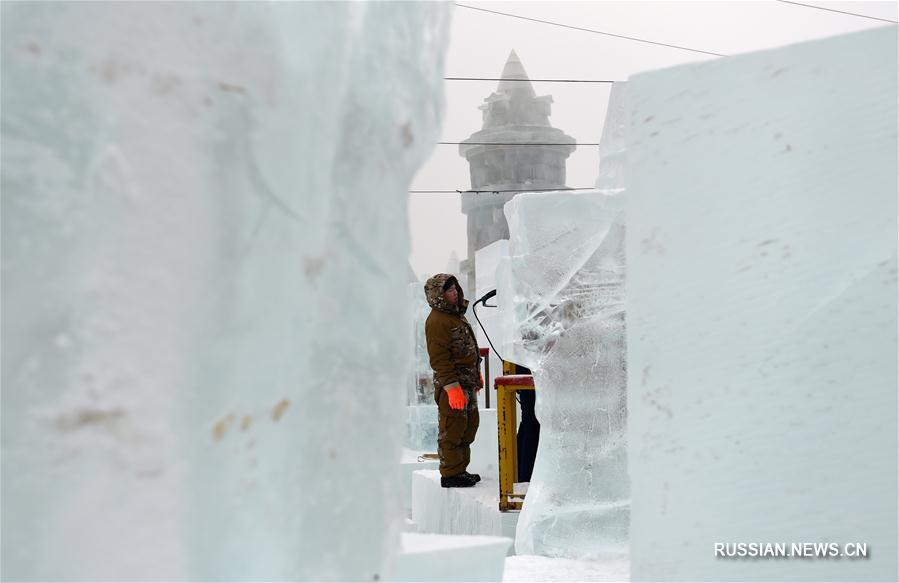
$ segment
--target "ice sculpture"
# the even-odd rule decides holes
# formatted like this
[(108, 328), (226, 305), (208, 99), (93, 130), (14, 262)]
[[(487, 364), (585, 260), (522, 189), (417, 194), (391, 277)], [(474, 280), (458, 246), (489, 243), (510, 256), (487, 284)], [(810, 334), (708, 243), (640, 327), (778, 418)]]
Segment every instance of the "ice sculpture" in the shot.
[(512, 300), (503, 310), (513, 315), (517, 340), (512, 345), (512, 358), (532, 369), (537, 389), (536, 414), (541, 424), (540, 444), (531, 483), (517, 527), (516, 553), (588, 560), (627, 549), (629, 502), (626, 447), (626, 358), (624, 305), (624, 198), (599, 192), (577, 193), (522, 193), (504, 207), (510, 226), (510, 278), (499, 277), (512, 285), (503, 296)]
[(437, 445), (438, 417), (437, 405), (434, 400), (433, 372), (430, 366), (425, 337), (425, 321), (431, 310), (423, 292), (423, 285), (418, 282), (408, 284), (409, 301), (412, 308), (412, 322), (411, 333), (414, 339), (413, 358), (413, 365), (408, 375), (407, 390), (406, 447), (418, 451), (436, 451)]
[(412, 370), (410, 371), (407, 394), (408, 403), (412, 405), (425, 404), (434, 405), (434, 399), (433, 372), (430, 365), (424, 329), (424, 324), (431, 310), (423, 291), (423, 284), (418, 282), (408, 284), (408, 295), (412, 311), (412, 326), (411, 330), (414, 340), (414, 358)]
[[(640, 75), (627, 83), (631, 112), (627, 150), (628, 236), (629, 455), (632, 487), (631, 561), (633, 580), (752, 581), (897, 581), (897, 174), (897, 27), (891, 27)], [(820, 542), (868, 544), (867, 559), (716, 558), (715, 542)]]
[(2, 7), (2, 261), (3, 271), (2, 578), (6, 580), (374, 580), (387, 578), (398, 545), (402, 507), (396, 462), (402, 441), (406, 377), (411, 349), (406, 288), (408, 241), (405, 204), (408, 181), (437, 138), (442, 104), (442, 53), (447, 40), (448, 6), (426, 3), (6, 3)]
[(503, 349), (508, 358), (532, 369), (537, 389), (536, 414), (541, 424), (540, 444), (526, 500), (517, 526), (516, 553), (589, 560), (627, 552), (630, 501), (626, 441), (626, 358), (624, 295), (624, 168), (626, 95), (624, 83), (614, 86), (600, 149), (602, 156), (597, 192), (528, 193), (519, 195), (504, 207), (510, 228), (509, 258), (499, 261), (496, 273), (503, 333)]

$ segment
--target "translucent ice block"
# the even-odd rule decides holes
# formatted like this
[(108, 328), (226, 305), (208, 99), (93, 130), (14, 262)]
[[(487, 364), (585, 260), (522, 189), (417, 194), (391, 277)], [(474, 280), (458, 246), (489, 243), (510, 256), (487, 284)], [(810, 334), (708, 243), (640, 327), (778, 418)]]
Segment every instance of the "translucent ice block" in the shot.
[(512, 359), (532, 369), (536, 387), (536, 414), (541, 424), (540, 444), (531, 482), (519, 522), (516, 540), (516, 553), (583, 559), (595, 558), (609, 552), (621, 552), (627, 544), (629, 513), (629, 488), (625, 437), (626, 423), (626, 360), (624, 302), (624, 209), (622, 196), (595, 191), (584, 193), (527, 193), (518, 196), (504, 207), (511, 231), (509, 263), (499, 269), (504, 320), (512, 325), (505, 344)]
[(431, 311), (424, 293), (423, 284), (418, 282), (408, 284), (408, 300), (411, 306), (412, 318), (410, 332), (413, 338), (414, 345), (413, 356), (413, 364), (408, 376), (407, 387), (407, 401), (410, 406), (422, 405), (435, 406), (434, 395), (433, 373), (430, 364), (425, 333), (425, 323)]
[(437, 138), (442, 107), (442, 65), (449, 8), (435, 3), (89, 3), (4, 3), (2, 7), (2, 264), (3, 272), (2, 461), (2, 579), (7, 580), (372, 580), (387, 578), (398, 546), (402, 506), (396, 461), (400, 451), (411, 340), (406, 296), (408, 241), (406, 207), (408, 182)]
[[(635, 76), (627, 85), (632, 109), (628, 148), (628, 246), (629, 436), (633, 507), (631, 530), (632, 576), (639, 581), (897, 581), (897, 131), (897, 26), (889, 27)], [(804, 542), (868, 543), (868, 558), (716, 558), (715, 542)]]

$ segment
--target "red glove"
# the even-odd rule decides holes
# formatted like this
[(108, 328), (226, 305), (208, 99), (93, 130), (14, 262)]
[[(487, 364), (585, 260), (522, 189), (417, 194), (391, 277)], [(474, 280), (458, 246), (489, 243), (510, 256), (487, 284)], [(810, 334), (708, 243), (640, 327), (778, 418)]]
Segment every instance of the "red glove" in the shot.
[(485, 386), (484, 383), (484, 381), (483, 374), (479, 372), (480, 378), (479, 390)]
[(467, 404), (467, 398), (459, 383), (455, 383), (444, 388), (448, 396), (450, 407), (457, 410), (463, 409)]

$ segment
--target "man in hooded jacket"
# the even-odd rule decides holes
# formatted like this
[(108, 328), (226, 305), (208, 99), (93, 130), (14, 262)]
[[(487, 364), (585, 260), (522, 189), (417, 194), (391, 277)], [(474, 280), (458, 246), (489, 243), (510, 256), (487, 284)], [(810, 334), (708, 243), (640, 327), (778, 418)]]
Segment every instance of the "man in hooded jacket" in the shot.
[(474, 332), (464, 316), (469, 302), (465, 298), (456, 278), (449, 274), (437, 274), (428, 280), (424, 287), (428, 303), (432, 309), (425, 323), (427, 344), (431, 367), (434, 371), (435, 393), (439, 414), (438, 450), (440, 462), (441, 486), (446, 487), (470, 487), (480, 480), (480, 476), (466, 472), (470, 460), (470, 445), (474, 441), (479, 423), (479, 415), (477, 405), (477, 393), (484, 384), (478, 369), (481, 360)]

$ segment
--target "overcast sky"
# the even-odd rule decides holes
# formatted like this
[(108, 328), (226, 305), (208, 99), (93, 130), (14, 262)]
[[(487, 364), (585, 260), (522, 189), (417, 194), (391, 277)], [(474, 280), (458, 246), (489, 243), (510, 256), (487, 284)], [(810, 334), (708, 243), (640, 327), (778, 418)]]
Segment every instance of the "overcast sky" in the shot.
[[(461, 4), (728, 55), (743, 53), (894, 24), (775, 1), (636, 2), (482, 2), (461, 0)], [(450, 42), (446, 62), (446, 77), (499, 77), (511, 49), (515, 49), (531, 78), (624, 80), (639, 72), (720, 57), (574, 30), (488, 13), (456, 5), (453, 11)], [(462, 259), (467, 256), (466, 225), (458, 194), (410, 194), (409, 211), (412, 250), (411, 263), (416, 275), (442, 272), (452, 251)], [(553, 95), (551, 123), (581, 142), (599, 142), (609, 93), (608, 84), (534, 83), (538, 95)], [(496, 88), (496, 81), (446, 81), (445, 86), (445, 115), (441, 141), (461, 141), (482, 127), (479, 105)], [(448, 190), (470, 188), (468, 164), (458, 153), (458, 146), (438, 145), (411, 185), (411, 190)], [(567, 159), (568, 187), (593, 187), (598, 173), (598, 148), (582, 146)], [(802, 3), (897, 20), (897, 2), (807, 2)]]

